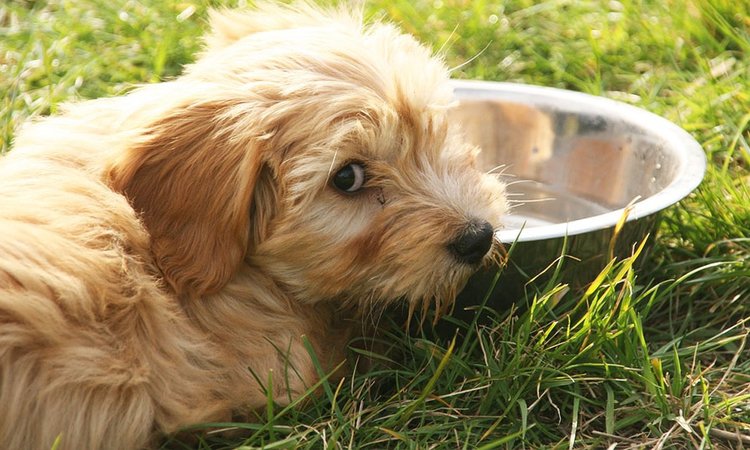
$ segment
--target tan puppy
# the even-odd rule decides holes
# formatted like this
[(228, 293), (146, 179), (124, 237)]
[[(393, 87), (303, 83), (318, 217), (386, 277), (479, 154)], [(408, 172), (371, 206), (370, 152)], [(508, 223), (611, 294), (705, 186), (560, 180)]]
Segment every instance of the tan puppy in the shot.
[(348, 337), (361, 329), (361, 311), (402, 297), (413, 306), (430, 303), (443, 310), (475, 268), (492, 257), (493, 230), (506, 210), (503, 185), (475, 168), (476, 150), (463, 142), (445, 116), (453, 101), (445, 66), (410, 37), (385, 24), (363, 25), (358, 13), (299, 5), (290, 7), (262, 4), (255, 11), (214, 13), (205, 53), (176, 80), (143, 87), (127, 95), (69, 105), (62, 115), (38, 121), (21, 130), (14, 150), (0, 161), (0, 448), (47, 449), (59, 438), (59, 449), (134, 449), (151, 446), (159, 436), (190, 424), (227, 419), (265, 404), (264, 382), (280, 404), (301, 395), (319, 379), (301, 336), (305, 336), (329, 371), (344, 360)]

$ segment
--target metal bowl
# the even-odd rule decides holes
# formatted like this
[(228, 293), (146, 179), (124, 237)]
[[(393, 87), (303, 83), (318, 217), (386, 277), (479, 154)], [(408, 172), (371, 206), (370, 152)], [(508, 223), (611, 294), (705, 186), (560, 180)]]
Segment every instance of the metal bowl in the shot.
[[(706, 163), (702, 148), (688, 133), (665, 119), (635, 107), (608, 99), (560, 89), (507, 83), (468, 81), (454, 81), (458, 105), (452, 112), (452, 119), (460, 123), (468, 140), (482, 148), (481, 163), (486, 171), (500, 171), (508, 183), (508, 195), (512, 204), (511, 211), (497, 236), (507, 247), (516, 243), (493, 295), (495, 303), (512, 301), (533, 285), (528, 280), (544, 281), (536, 276), (563, 254), (568, 256), (561, 279), (576, 287), (590, 282), (613, 256), (629, 256), (634, 245), (656, 230), (660, 212), (689, 194), (702, 181)], [(459, 300), (471, 303), (483, 297), (495, 272), (487, 271), (474, 276)], [(628, 219), (613, 243), (615, 226), (625, 213)]]

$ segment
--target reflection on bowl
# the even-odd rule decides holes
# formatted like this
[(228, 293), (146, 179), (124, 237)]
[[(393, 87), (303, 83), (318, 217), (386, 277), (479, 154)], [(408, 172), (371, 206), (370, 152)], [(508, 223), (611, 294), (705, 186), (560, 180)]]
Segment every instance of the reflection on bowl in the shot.
[[(628, 208), (627, 223), (617, 238), (615, 253), (619, 256), (628, 256), (634, 245), (656, 229), (660, 211), (683, 198), (699, 185), (705, 171), (705, 156), (697, 142), (679, 127), (660, 117), (635, 107), (604, 98), (558, 89), (516, 84), (472, 81), (454, 81), (458, 105), (452, 112), (452, 119), (460, 123), (468, 140), (482, 148), (481, 161), (486, 171), (500, 171), (508, 183), (508, 194), (513, 206), (497, 237), (506, 244), (517, 243), (494, 295), (510, 302), (521, 293), (524, 285), (563, 253), (572, 256), (566, 280), (574, 284), (591, 281), (609, 259), (608, 252), (615, 225)], [(483, 298), (491, 274), (483, 273), (476, 276), (461, 296), (468, 302)]]

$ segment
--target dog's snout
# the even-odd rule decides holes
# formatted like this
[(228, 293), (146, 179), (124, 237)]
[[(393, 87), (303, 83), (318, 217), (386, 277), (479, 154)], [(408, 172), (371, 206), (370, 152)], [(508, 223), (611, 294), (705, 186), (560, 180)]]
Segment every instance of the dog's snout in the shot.
[(451, 242), (448, 247), (451, 252), (460, 262), (473, 265), (479, 263), (491, 248), (492, 244), (494, 231), (492, 225), (486, 221), (476, 220), (472, 220), (469, 224), (456, 239)]

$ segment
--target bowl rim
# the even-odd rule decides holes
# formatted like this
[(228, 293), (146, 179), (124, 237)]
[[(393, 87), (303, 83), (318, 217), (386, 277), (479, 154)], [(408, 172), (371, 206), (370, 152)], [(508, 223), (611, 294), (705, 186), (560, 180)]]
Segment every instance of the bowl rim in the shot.
[(504, 243), (535, 241), (558, 238), (613, 228), (627, 211), (626, 222), (631, 222), (656, 213), (680, 201), (697, 188), (704, 178), (706, 167), (706, 156), (700, 144), (686, 131), (669, 120), (638, 107), (604, 97), (557, 88), (517, 83), (470, 80), (451, 80), (457, 100), (466, 98), (506, 100), (537, 106), (546, 106), (568, 112), (595, 112), (606, 117), (616, 117), (664, 140), (668, 149), (680, 155), (673, 179), (665, 188), (655, 194), (632, 203), (629, 207), (620, 208), (601, 214), (556, 224), (517, 229), (499, 229), (495, 234), (497, 239)]

